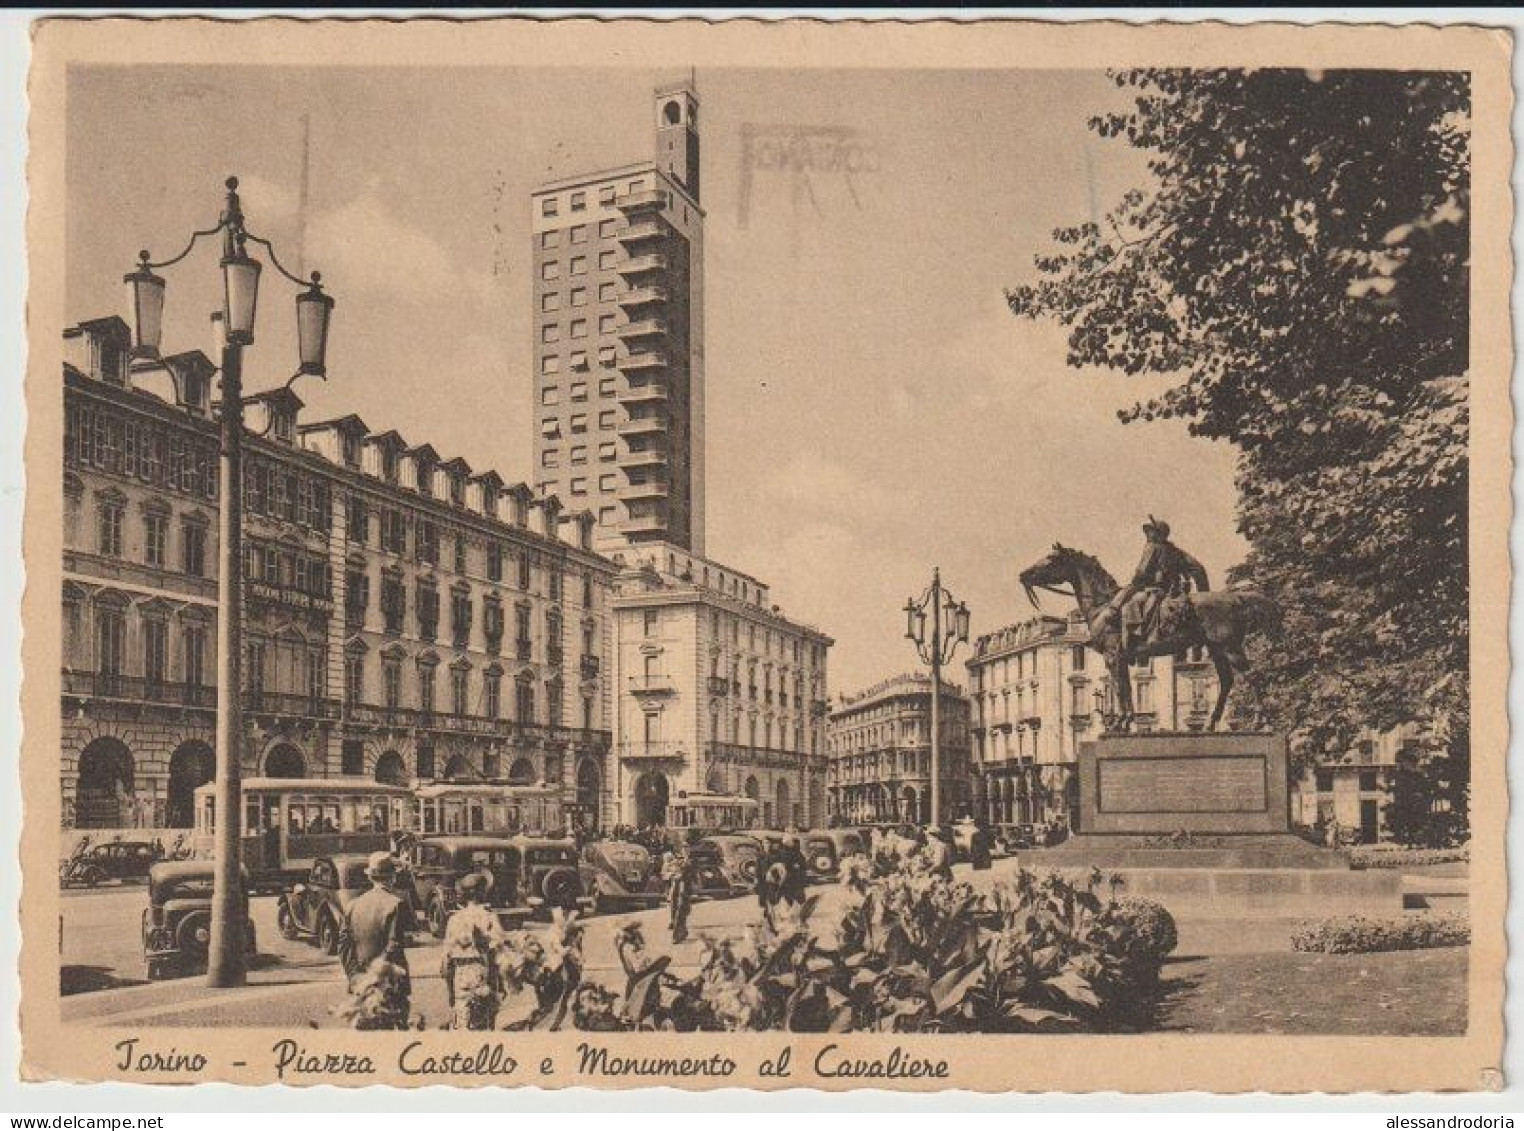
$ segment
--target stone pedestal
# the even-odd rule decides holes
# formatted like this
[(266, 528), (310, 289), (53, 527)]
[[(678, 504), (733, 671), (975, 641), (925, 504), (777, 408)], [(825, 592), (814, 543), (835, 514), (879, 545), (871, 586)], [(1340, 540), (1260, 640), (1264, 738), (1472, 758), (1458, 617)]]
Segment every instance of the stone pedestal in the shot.
[(1265, 733), (1211, 734), (1158, 733), (1108, 736), (1081, 745), (1079, 759), (1079, 809), (1075, 830), (1083, 834), (1120, 834), (1164, 836), (1180, 833), (1211, 836), (1288, 833), (1290, 828), (1289, 777), (1285, 738)]
[(1080, 746), (1077, 832), (1059, 847), (1018, 854), (1023, 867), (1081, 875), (1093, 868), (1122, 876), (1125, 894), (1158, 900), (1178, 918), (1245, 919), (1316, 918), (1339, 914), (1396, 915), (1403, 909), (1401, 876), (1383, 871), (1351, 871), (1345, 853), (1315, 846), (1290, 832), (1288, 755), (1284, 737), (1262, 733), (1214, 734), (1157, 733), (1107, 736)]

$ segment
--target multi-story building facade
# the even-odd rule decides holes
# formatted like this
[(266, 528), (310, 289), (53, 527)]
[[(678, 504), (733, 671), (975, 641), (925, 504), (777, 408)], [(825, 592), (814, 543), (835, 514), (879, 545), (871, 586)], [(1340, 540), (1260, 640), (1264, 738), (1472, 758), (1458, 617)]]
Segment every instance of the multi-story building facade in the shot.
[[(896, 676), (854, 695), (843, 696), (829, 716), (828, 739), (829, 766), (827, 792), (828, 814), (837, 823), (897, 821), (931, 822), (931, 677), (925, 673)], [(940, 739), (938, 753), (942, 819), (956, 818), (970, 813), (971, 793), (970, 752), (970, 705), (961, 688), (942, 682), (938, 707)]]
[(598, 548), (665, 541), (699, 554), (704, 552), (703, 408), (704, 390), (703, 305), (703, 211), (700, 205), (698, 101), (691, 84), (659, 88), (654, 97), (654, 159), (563, 179), (537, 187), (532, 194), (534, 433), (536, 494), (556, 495), (596, 516)]
[(768, 587), (755, 579), (671, 545), (631, 547), (615, 555), (624, 566), (611, 605), (617, 645), (613, 673), (617, 735), (615, 791), (623, 821), (632, 825), (743, 824), (764, 827), (820, 825), (825, 817), (827, 655), (833, 641), (817, 629), (789, 619), (770, 600)]
[[(286, 391), (253, 398), (245, 460), (245, 774), (278, 777), (365, 775), (396, 783), (468, 779), (551, 786), (583, 821), (607, 820), (611, 765), (608, 601), (616, 567), (592, 551), (592, 516), (562, 514), (560, 503), (389, 432), (374, 433), (356, 416), (303, 425), (298, 398)], [(194, 351), (128, 370), (126, 324), (110, 318), (83, 323), (65, 334), (65, 384), (62, 785), (65, 821), (83, 827), (189, 825), (192, 790), (213, 775), (217, 585), (218, 452), (210, 359)]]
[(1420, 728), (1411, 724), (1383, 733), (1368, 731), (1355, 744), (1354, 748), (1339, 756), (1319, 759), (1293, 778), (1291, 798), (1293, 821), (1310, 828), (1335, 824), (1365, 844), (1388, 837), (1386, 806), (1391, 800), (1397, 774), (1402, 763), (1420, 744)]
[[(1087, 648), (1088, 629), (1080, 616), (1040, 616), (979, 637), (967, 665), (971, 698), (975, 811), (994, 823), (1044, 822), (1061, 817), (1072, 819), (1078, 803), (1076, 767), (1080, 742), (1095, 738), (1103, 729), (1102, 719), (1112, 711), (1110, 682), (1098, 655)], [(1216, 678), (1208, 659), (1195, 649), (1183, 660), (1159, 656), (1134, 667), (1131, 672), (1137, 730), (1200, 730), (1208, 721), (1216, 690)]]

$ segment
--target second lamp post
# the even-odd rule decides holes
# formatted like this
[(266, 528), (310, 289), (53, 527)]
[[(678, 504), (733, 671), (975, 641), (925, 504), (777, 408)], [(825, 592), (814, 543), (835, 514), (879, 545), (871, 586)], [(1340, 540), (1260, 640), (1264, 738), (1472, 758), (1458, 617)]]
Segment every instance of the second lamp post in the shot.
[(932, 675), (931, 702), (930, 780), (931, 784), (930, 823), (939, 826), (943, 820), (941, 801), (941, 745), (940, 722), (941, 670), (952, 658), (958, 645), (969, 640), (969, 611), (966, 604), (957, 601), (941, 584), (939, 568), (934, 567), (932, 583), (919, 599), (908, 599), (904, 608), (907, 620), (905, 636), (915, 644), (921, 661), (930, 667)]

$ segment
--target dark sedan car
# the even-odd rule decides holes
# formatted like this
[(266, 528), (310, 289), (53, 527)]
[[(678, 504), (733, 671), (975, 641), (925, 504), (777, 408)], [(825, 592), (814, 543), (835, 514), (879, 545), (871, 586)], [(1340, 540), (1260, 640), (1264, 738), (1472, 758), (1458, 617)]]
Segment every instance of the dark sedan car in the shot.
[[(291, 940), (308, 937), (326, 954), (337, 954), (340, 929), (347, 909), (355, 898), (372, 888), (366, 873), (367, 855), (342, 855), (316, 858), (305, 880), (296, 883), (279, 897), (277, 908), (277, 927), (282, 937)], [(408, 902), (408, 892), (398, 889), (398, 896)]]
[(146, 879), (150, 870), (161, 858), (161, 851), (153, 843), (138, 841), (117, 841), (97, 845), (66, 862), (62, 875), (62, 886), (94, 886), (111, 880), (130, 881)]
[(619, 908), (655, 906), (663, 901), (665, 893), (658, 865), (654, 856), (646, 847), (632, 842), (619, 840), (601, 840), (588, 843), (583, 849), (579, 867), (582, 889), (592, 902), (594, 913)]
[(517, 918), (510, 913), (520, 902), (518, 892), (520, 857), (519, 849), (498, 836), (426, 836), (411, 845), (406, 881), (414, 912), (421, 917), (435, 938), (443, 938), (449, 915), (461, 905), (455, 890), (458, 881), (470, 874), (483, 873), (491, 879), (486, 902), (505, 922)]
[(729, 894), (738, 895), (752, 892), (755, 888), (757, 877), (758, 861), (763, 849), (761, 842), (751, 835), (736, 833), (717, 833), (704, 838), (694, 847), (711, 847), (718, 855), (718, 865), (729, 887)]
[(731, 881), (721, 849), (711, 837), (690, 845), (687, 850), (692, 871), (694, 896), (698, 898), (725, 898), (734, 894)]
[(548, 917), (555, 908), (571, 911), (587, 909), (593, 901), (583, 891), (579, 869), (578, 853), (575, 844), (568, 839), (522, 835), (516, 837), (510, 842), (520, 853), (517, 890), (523, 903), (535, 914)]
[[(148, 872), (148, 905), (142, 914), (142, 942), (148, 980), (158, 980), (172, 968), (178, 967), (188, 972), (205, 968), (211, 934), (211, 907), (213, 892), (213, 864), (209, 860), (157, 863)], [(245, 870), (241, 907), (245, 918), (243, 940), (246, 955), (253, 956), (256, 951), (255, 924), (248, 917), (248, 875)]]

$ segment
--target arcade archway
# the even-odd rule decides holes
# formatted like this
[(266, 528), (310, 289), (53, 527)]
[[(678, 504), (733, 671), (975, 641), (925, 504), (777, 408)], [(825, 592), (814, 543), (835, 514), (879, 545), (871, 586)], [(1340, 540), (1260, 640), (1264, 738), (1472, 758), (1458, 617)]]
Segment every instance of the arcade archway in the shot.
[(88, 829), (124, 827), (130, 825), (134, 790), (134, 760), (126, 745), (117, 738), (103, 737), (94, 740), (83, 750), (79, 758), (75, 802), (75, 827)]
[(635, 814), (637, 827), (666, 826), (666, 812), (669, 800), (669, 785), (664, 775), (656, 771), (649, 771), (641, 775), (635, 782)]
[(382, 753), (377, 760), (374, 771), (374, 779), (380, 783), (402, 786), (408, 785), (408, 777), (404, 760), (397, 751), (389, 750)]
[(577, 765), (576, 778), (576, 799), (583, 828), (596, 832), (600, 827), (600, 802), (602, 787), (602, 775), (598, 765), (593, 759), (584, 759)]
[(213, 780), (215, 773), (215, 756), (211, 747), (204, 742), (190, 741), (178, 747), (170, 758), (165, 823), (168, 827), (189, 828), (194, 824), (194, 789)]
[(300, 750), (289, 743), (283, 743), (274, 747), (268, 752), (265, 762), (265, 776), (270, 778), (293, 779), (305, 777), (305, 760)]

